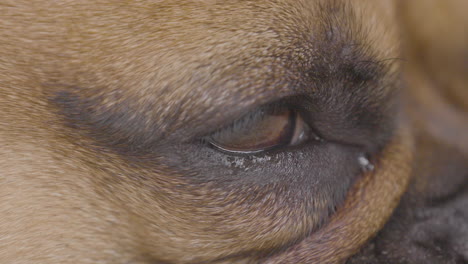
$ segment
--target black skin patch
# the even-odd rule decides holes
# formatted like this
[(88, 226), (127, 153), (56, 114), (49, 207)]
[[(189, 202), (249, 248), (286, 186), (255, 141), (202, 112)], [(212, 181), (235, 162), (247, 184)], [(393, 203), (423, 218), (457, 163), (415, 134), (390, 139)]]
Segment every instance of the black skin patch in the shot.
[[(424, 160), (429, 160), (433, 157), (437, 158), (430, 163), (427, 171), (421, 172), (422, 168), (417, 168), (414, 179), (391, 218), (377, 236), (366, 245), (345, 264), (391, 264), (395, 263), (410, 264), (464, 264), (468, 262), (468, 166), (465, 156), (456, 149), (449, 147), (440, 147), (437, 153), (425, 153)], [(423, 176), (428, 184), (427, 189), (422, 191), (421, 184), (416, 180)], [(432, 142), (427, 145), (433, 145), (438, 143)]]
[(466, 246), (466, 239), (468, 235), (468, 194), (468, 188), (465, 188), (459, 195), (448, 202), (438, 206), (428, 206), (419, 203), (410, 198), (414, 193), (405, 195), (403, 201), (383, 230), (357, 254), (348, 260), (345, 264), (390, 264), (394, 263), (413, 264), (438, 263), (451, 264), (463, 264), (468, 262), (468, 250)]

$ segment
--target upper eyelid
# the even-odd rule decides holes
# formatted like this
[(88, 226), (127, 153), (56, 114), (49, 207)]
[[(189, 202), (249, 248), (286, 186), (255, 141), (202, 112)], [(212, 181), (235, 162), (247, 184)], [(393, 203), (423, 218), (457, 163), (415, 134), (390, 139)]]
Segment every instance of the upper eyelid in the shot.
[[(282, 98), (266, 104), (264, 104), (244, 113), (229, 123), (215, 130), (210, 132), (209, 134), (204, 136), (204, 138), (209, 137), (217, 133), (227, 133), (231, 130), (236, 130), (236, 126), (240, 123), (249, 124), (262, 119), (255, 120), (255, 116), (257, 115), (261, 117), (263, 114), (261, 113), (273, 110), (276, 108), (292, 108), (296, 110), (300, 107), (291, 102), (291, 97), (285, 97), (287, 98)], [(254, 120), (249, 120), (252, 116)]]

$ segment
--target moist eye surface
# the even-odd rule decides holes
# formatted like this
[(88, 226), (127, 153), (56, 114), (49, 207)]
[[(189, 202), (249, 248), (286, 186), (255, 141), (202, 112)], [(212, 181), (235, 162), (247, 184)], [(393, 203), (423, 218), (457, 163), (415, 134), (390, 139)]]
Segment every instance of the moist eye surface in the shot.
[(208, 143), (216, 149), (227, 153), (238, 154), (242, 154), (257, 153), (286, 146), (298, 145), (306, 141), (309, 137), (309, 133), (310, 129), (303, 119), (299, 112), (288, 106), (272, 106), (268, 107), (264, 107), (251, 113), (236, 121), (231, 125), (217, 131), (207, 138)]

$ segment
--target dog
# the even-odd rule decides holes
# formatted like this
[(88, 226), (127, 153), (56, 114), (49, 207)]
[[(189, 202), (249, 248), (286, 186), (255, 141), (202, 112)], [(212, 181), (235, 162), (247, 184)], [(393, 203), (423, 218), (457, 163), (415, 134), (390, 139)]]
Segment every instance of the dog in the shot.
[(278, 1), (154, 0), (120, 1), (115, 0), (51, 1), (3, 0), (0, 5), (0, 263), (326, 263), (465, 263), (468, 259), (467, 182), (468, 168), (467, 19), (463, 13), (468, 7), (462, 0), (359, 0), (284, 0)]

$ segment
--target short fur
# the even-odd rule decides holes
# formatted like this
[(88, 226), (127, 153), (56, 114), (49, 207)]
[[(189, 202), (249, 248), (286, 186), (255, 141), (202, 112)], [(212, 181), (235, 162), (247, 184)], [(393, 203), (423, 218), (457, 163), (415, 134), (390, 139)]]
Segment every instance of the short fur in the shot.
[[(468, 260), (467, 225), (468, 126), (466, 84), (468, 51), (465, 16), (457, 11), (468, 7), (462, 0), (439, 1), (309, 0), (161, 1), (149, 0), (127, 1), (108, 0), (58, 1), (3, 0), (0, 4), (0, 247), (1, 263), (331, 263), (463, 263)], [(245, 157), (228, 156), (209, 147), (202, 139), (257, 108), (286, 100), (303, 110), (321, 141), (309, 142), (303, 146)], [(438, 23), (428, 25), (418, 11), (423, 6), (427, 17), (436, 16), (450, 24), (442, 29)], [(363, 169), (357, 157), (367, 157), (375, 168)]]

